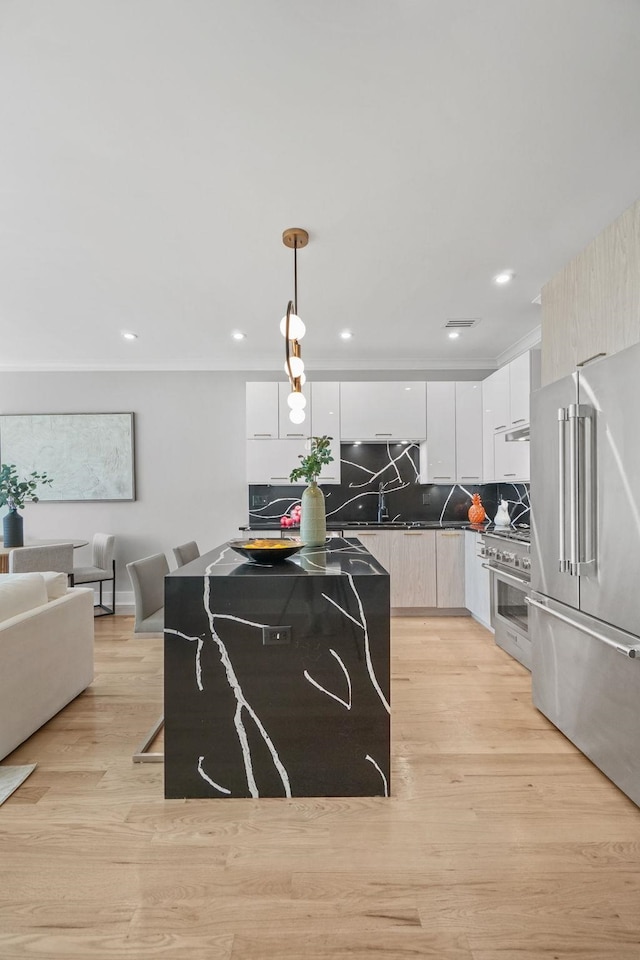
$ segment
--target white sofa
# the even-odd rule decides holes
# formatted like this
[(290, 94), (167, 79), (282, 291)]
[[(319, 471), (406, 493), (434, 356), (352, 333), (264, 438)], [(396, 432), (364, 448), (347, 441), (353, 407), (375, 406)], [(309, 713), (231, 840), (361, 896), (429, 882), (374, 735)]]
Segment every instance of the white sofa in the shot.
[(93, 590), (88, 588), (67, 588), (67, 574), (47, 573), (0, 575), (0, 760), (5, 757), (85, 689), (92, 682), (94, 674), (93, 642), (94, 638), (93, 603)]

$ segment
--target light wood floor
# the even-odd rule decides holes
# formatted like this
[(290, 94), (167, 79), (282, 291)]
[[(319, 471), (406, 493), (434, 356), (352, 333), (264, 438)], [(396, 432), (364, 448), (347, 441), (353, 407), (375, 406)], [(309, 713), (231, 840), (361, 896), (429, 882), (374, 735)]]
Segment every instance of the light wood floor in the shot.
[(0, 809), (0, 960), (114, 960), (146, 958), (195, 960), (316, 960), (424, 957), (451, 960), (640, 960), (640, 812), (530, 705), (530, 675), (494, 645), (492, 636), (468, 618), (398, 619), (393, 622), (393, 744), (394, 796), (390, 799), (218, 800), (164, 801), (161, 765), (133, 765), (129, 756), (161, 710), (161, 641), (131, 638), (131, 618), (96, 620), (96, 680), (91, 688), (3, 762), (37, 762), (39, 768)]

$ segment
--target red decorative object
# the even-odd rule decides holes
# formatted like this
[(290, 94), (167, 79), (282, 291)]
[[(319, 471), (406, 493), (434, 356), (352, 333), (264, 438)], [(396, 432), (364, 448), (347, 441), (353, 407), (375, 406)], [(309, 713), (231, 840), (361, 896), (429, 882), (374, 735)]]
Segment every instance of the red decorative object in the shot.
[(301, 511), (301, 505), (298, 503), (291, 508), (290, 514), (286, 514), (281, 517), (280, 524), (282, 528), (298, 527), (300, 525)]
[(486, 513), (481, 501), (480, 495), (476, 493), (472, 495), (472, 503), (468, 511), (468, 519), (473, 524), (481, 524), (486, 518)]

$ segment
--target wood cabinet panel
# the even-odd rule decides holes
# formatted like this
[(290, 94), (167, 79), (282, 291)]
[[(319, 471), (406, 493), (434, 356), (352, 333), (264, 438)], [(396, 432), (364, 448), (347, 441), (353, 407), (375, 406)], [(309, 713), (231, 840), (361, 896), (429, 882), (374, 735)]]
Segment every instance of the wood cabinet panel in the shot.
[(601, 353), (611, 354), (640, 341), (640, 199), (599, 235), (542, 288), (542, 385), (547, 384), (573, 372), (576, 366)]
[(461, 608), (465, 606), (464, 557), (464, 543), (465, 531), (444, 530), (436, 532), (437, 578), (437, 608)]
[(396, 608), (409, 607), (432, 607), (436, 605), (436, 533), (432, 531), (399, 531), (391, 534), (390, 566), (391, 580), (391, 606)]

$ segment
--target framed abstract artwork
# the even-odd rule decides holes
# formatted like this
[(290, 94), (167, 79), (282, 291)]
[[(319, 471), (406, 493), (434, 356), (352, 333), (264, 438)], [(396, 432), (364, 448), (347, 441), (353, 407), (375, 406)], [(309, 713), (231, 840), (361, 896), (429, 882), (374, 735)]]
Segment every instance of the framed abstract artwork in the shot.
[(46, 472), (53, 480), (52, 484), (38, 487), (40, 501), (135, 501), (134, 413), (93, 413), (88, 414), (0, 415), (0, 458), (2, 463), (15, 464), (20, 477), (36, 472)]

